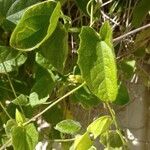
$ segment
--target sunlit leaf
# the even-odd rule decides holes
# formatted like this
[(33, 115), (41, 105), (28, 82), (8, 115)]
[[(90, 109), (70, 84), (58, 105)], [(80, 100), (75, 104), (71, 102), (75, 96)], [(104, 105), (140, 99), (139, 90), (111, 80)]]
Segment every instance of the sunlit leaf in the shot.
[(12, 130), (12, 143), (14, 150), (31, 150), (35, 149), (35, 147), (38, 141), (38, 132), (36, 130), (35, 126), (32, 124), (28, 124), (27, 126), (23, 127), (17, 126), (19, 127), (14, 127)]
[(107, 42), (101, 41), (101, 40), (98, 34), (92, 28), (88, 27), (83, 27), (80, 36), (80, 46), (78, 50), (78, 64), (80, 68), (81, 72), (81, 74), (92, 92), (103, 101), (111, 102), (115, 100), (117, 95), (117, 74), (116, 67), (115, 58), (114, 54), (112, 50), (106, 43)]
[(34, 5), (28, 8), (25, 12), (21, 19), (17, 25), (11, 36), (10, 43), (11, 46), (17, 49), (25, 51), (32, 50), (39, 47), (39, 46), (51, 36), (57, 25), (57, 22), (59, 18), (60, 14), (60, 5), (59, 1), (58, 3), (50, 1), (46, 1)]
[(93, 134), (94, 136), (94, 138), (96, 138), (100, 135), (105, 132), (109, 129), (111, 124), (112, 124), (112, 118), (111, 120), (110, 116), (103, 116), (99, 118), (94, 121), (88, 126), (87, 131)]
[(78, 132), (81, 128), (81, 126), (79, 122), (73, 120), (67, 119), (69, 120), (64, 120), (58, 123), (55, 127), (55, 129), (61, 132), (61, 133), (74, 134)]

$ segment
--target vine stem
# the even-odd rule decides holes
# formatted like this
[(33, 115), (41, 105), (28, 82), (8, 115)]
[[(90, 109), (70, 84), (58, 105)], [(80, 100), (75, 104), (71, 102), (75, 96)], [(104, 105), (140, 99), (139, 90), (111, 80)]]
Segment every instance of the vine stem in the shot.
[(143, 26), (131, 31), (120, 36), (114, 39), (113, 38), (113, 42), (117, 42), (128, 36), (136, 33), (140, 31), (149, 27), (150, 27), (150, 23), (148, 24)]
[(4, 143), (2, 147), (0, 147), (0, 150), (4, 150), (10, 143), (11, 145), (11, 139), (9, 139), (5, 144)]
[[(12, 83), (12, 82), (9, 75), (7, 71), (7, 69), (4, 62), (2, 62), (3, 67), (6, 74), (8, 80), (13, 93), (15, 98), (17, 98), (17, 95)], [(24, 112), (20, 104), (19, 103), (19, 107), (22, 113), (24, 114)], [(0, 55), (0, 59), (3, 60), (1, 56)]]
[(113, 110), (109, 104), (110, 103), (106, 103), (106, 105), (111, 115), (115, 126), (117, 130), (117, 132), (119, 135), (124, 145), (126, 145), (126, 143), (125, 139), (124, 139), (119, 127), (117, 122), (116, 119), (114, 110)]
[(85, 85), (86, 83), (85, 82), (83, 83), (69, 92), (67, 93), (63, 96), (57, 100), (47, 107), (42, 111), (38, 114), (33, 117), (23, 124), (24, 126), (28, 124), (33, 121), (39, 117), (51, 108), (57, 104), (65, 98), (72, 94)]
[(9, 118), (9, 119), (13, 119), (12, 118), (7, 111), (1, 102), (0, 101), (0, 105), (6, 114)]

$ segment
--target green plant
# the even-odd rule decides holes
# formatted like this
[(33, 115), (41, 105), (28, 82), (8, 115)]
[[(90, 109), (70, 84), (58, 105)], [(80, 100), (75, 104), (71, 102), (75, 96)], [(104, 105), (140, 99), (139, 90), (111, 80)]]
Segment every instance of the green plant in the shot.
[[(145, 56), (149, 55), (149, 38), (145, 33), (150, 32), (149, 24), (137, 29), (117, 38), (113, 39), (113, 29), (111, 25), (116, 25), (113, 20), (104, 14), (103, 3), (92, 0), (81, 1), (77, 0), (73, 1), (69, 0), (64, 1), (58, 0), (54, 1), (26, 0), (17, 1), (2, 0), (0, 3), (0, 94), (0, 105), (2, 109), (0, 112), (0, 142), (1, 150), (13, 146), (13, 150), (33, 150), (39, 141), (45, 140), (49, 141), (50, 148), (53, 142), (61, 142), (63, 149), (80, 150), (96, 149), (94, 142), (98, 139), (105, 149), (127, 149), (127, 140), (118, 124), (115, 112), (112, 106), (113, 104), (123, 105), (129, 103), (129, 97), (127, 89), (125, 85), (125, 81), (130, 79), (136, 71), (141, 73), (147, 86), (149, 86), (149, 77), (146, 71), (140, 68), (139, 61), (145, 60)], [(72, 103), (82, 105), (83, 109), (92, 109), (94, 106), (103, 105), (105, 109), (105, 115), (99, 117), (88, 124), (86, 128), (82, 128), (81, 124), (76, 121), (69, 108)], [(117, 0), (114, 0), (112, 6), (108, 6), (108, 14), (112, 15), (116, 14), (120, 20), (121, 14), (124, 10), (124, 5)], [(131, 42), (125, 45), (132, 48), (129, 52), (124, 51), (120, 52), (125, 44), (119, 44), (120, 40), (139, 31), (142, 31), (135, 38), (135, 42), (134, 46), (130, 46)], [(137, 7), (127, 11), (128, 19), (132, 22), (133, 26), (138, 26), (139, 23), (134, 19), (132, 21), (130, 14), (136, 16), (137, 9), (149, 2), (144, 1), (137, 4)], [(46, 132), (36, 130), (40, 125), (37, 123), (41, 120), (47, 122), (51, 127), (46, 128)], [(150, 8), (145, 7), (140, 18), (144, 18)], [(78, 56), (69, 50), (77, 49)], [(120, 24), (120, 28), (124, 26), (124, 23)], [(106, 18), (113, 22), (105, 21)], [(140, 30), (147, 28), (147, 31)], [(114, 34), (118, 32), (114, 29)], [(74, 16), (75, 13), (80, 16)], [(143, 51), (142, 55), (139, 51)]]

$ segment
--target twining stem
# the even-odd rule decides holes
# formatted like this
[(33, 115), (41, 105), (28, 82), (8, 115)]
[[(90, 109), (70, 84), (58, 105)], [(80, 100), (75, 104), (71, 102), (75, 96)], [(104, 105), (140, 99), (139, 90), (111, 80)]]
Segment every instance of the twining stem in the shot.
[(0, 105), (6, 114), (11, 120), (12, 118), (9, 114), (6, 109), (0, 101)]
[(125, 139), (124, 139), (119, 127), (116, 119), (114, 110), (110, 107), (109, 103), (106, 103), (106, 105), (111, 115), (116, 129), (118, 134), (119, 134), (120, 137), (124, 145), (126, 145), (126, 143)]
[[(90, 28), (93, 24), (93, 10), (94, 12), (93, 0), (90, 0), (87, 4), (86, 8), (87, 12), (90, 17)], [(89, 7), (91, 4), (90, 13), (89, 11)]]
[(57, 104), (65, 98), (72, 94), (85, 85), (85, 82), (83, 83), (69, 92), (67, 93), (63, 96), (57, 100), (47, 107), (42, 111), (40, 113), (33, 117), (23, 124), (24, 126), (28, 124), (33, 121), (39, 117), (51, 108)]

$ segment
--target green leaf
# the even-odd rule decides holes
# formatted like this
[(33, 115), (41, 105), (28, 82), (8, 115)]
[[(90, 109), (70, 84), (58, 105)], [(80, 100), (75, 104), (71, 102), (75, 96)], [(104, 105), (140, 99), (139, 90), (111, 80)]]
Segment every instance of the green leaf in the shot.
[(13, 20), (15, 19), (17, 22), (21, 17), (21, 15), (17, 15), (19, 16), (16, 15), (20, 13), (18, 12), (20, 12), (24, 9), (31, 5), (36, 4), (34, 3), (39, 2), (39, 0), (1, 0), (0, 3), (0, 23), (3, 28), (8, 31), (12, 31), (15, 26), (12, 21), (8, 19), (10, 15), (12, 19), (13, 18), (14, 18)]
[(70, 149), (71, 150), (87, 150), (91, 147), (93, 143), (90, 138), (89, 134), (87, 132), (81, 136), (77, 136), (75, 141), (74, 142), (74, 143)]
[(60, 15), (60, 9), (61, 7), (59, 1), (58, 3), (50, 1), (46, 1), (34, 5), (28, 8), (25, 12), (21, 19), (17, 25), (11, 36), (10, 43), (11, 46), (19, 50), (26, 51), (32, 50), (39, 47), (39, 46), (51, 36), (57, 25), (58, 20)]
[(104, 41), (112, 48), (113, 48), (112, 41), (112, 29), (108, 21), (105, 21), (101, 28), (100, 29), (100, 35), (103, 41)]
[(6, 73), (4, 66), (6, 67), (7, 72), (10, 72), (16, 70), (18, 66), (22, 65), (26, 60), (26, 56), (23, 54), (22, 54), (14, 49), (10, 47), (4, 46), (0, 46), (0, 73)]
[(125, 59), (119, 64), (119, 68), (120, 68), (122, 72), (124, 77), (128, 79), (130, 79), (133, 75), (134, 74), (136, 61), (135, 60)]
[(98, 34), (92, 28), (88, 27), (83, 27), (80, 36), (80, 46), (78, 50), (78, 64), (80, 68), (82, 77), (86, 82), (92, 92), (103, 101), (107, 102), (111, 102), (115, 100), (117, 95), (117, 89), (118, 91), (117, 84), (117, 73), (116, 68), (115, 57), (113, 51), (106, 43), (107, 42), (101, 41), (101, 40)]
[(25, 123), (25, 119), (24, 115), (19, 112), (18, 109), (16, 109), (15, 118), (18, 125), (19, 126), (23, 125), (24, 121)]
[(118, 148), (123, 146), (123, 143), (119, 134), (115, 131), (108, 131), (110, 132), (103, 133), (100, 138), (100, 142), (104, 145), (107, 146), (108, 145), (113, 148)]
[(45, 59), (53, 66), (59, 71), (62, 72), (63, 68), (64, 68), (68, 53), (68, 34), (65, 28), (62, 24), (59, 24), (56, 29), (53, 33), (52, 36), (47, 39), (47, 41), (46, 41), (41, 45), (39, 49), (40, 49), (40, 52)]
[(8, 137), (9, 136), (11, 135), (11, 131), (13, 128), (13, 127), (17, 126), (17, 124), (15, 120), (16, 119), (12, 119), (8, 120), (5, 127), (5, 131)]
[[(37, 79), (36, 83), (33, 86), (31, 90), (31, 92), (29, 96), (29, 99), (31, 106), (35, 106), (43, 103), (46, 102), (53, 89), (55, 84), (54, 79), (53, 79), (51, 74), (45, 69), (44, 68), (41, 70), (40, 71), (42, 71), (42, 74), (40, 73), (41, 74), (40, 77), (38, 75)], [(37, 76), (39, 72), (37, 71), (36, 75), (37, 73)]]
[(110, 116), (103, 116), (99, 118), (94, 121), (88, 126), (87, 131), (93, 134), (94, 136), (94, 138), (96, 138), (102, 134), (103, 133), (107, 131), (110, 127), (112, 123), (112, 120)]
[(100, 102), (100, 100), (94, 95), (89, 91), (87, 87), (83, 87), (81, 88), (75, 92), (71, 95), (71, 100), (74, 102), (82, 103), (80, 104), (84, 106), (82, 107), (89, 107), (87, 108), (92, 107), (93, 107), (99, 104)]
[(74, 134), (78, 132), (81, 128), (81, 126), (79, 122), (73, 120), (67, 119), (68, 120), (64, 120), (58, 123), (55, 127), (55, 129), (61, 132), (62, 133), (70, 134)]
[(38, 141), (38, 132), (36, 130), (35, 126), (32, 124), (28, 124), (27, 126), (23, 127), (17, 126), (19, 127), (14, 127), (12, 130), (12, 143), (14, 150), (31, 150), (35, 149), (35, 147)]
[(130, 99), (127, 88), (126, 87), (123, 83), (120, 83), (119, 85), (118, 94), (116, 100), (112, 103), (119, 105), (124, 105), (128, 103)]
[(87, 14), (87, 12), (86, 7), (89, 1), (90, 0), (75, 0), (79, 8), (86, 14)]
[(12, 101), (12, 103), (17, 104), (15, 105), (25, 106), (29, 103), (28, 102), (27, 96), (23, 95), (24, 94), (20, 94), (17, 98)]
[(136, 5), (135, 6), (133, 13), (132, 25), (136, 27), (140, 26), (140, 25), (148, 13), (150, 9), (150, 7), (149, 0), (142, 0), (138, 1), (138, 4)]

